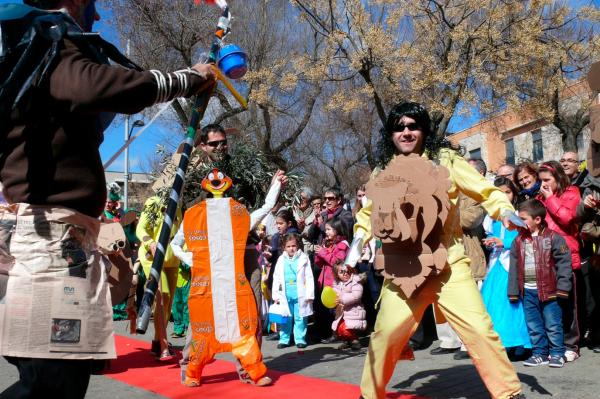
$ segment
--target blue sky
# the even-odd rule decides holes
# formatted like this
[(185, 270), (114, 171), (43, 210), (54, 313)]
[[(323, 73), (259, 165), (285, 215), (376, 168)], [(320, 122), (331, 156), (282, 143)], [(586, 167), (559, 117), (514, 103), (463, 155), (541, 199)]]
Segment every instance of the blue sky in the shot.
[[(154, 124), (144, 131), (142, 135), (130, 145), (130, 172), (141, 172), (147, 164), (147, 160), (155, 152), (157, 144), (163, 143), (166, 135), (169, 131), (174, 129), (173, 126), (161, 121), (162, 115)], [(124, 144), (124, 118), (117, 118), (105, 133), (104, 141), (100, 148), (101, 155), (104, 163)], [(102, 7), (102, 0), (98, 1), (101, 20), (93, 27), (106, 39), (122, 49), (119, 39), (114, 30), (106, 21), (110, 21), (112, 12)], [(451, 121), (449, 130), (455, 132), (463, 129), (477, 122), (481, 117), (474, 111), (470, 116), (464, 117), (457, 115)], [(600, 0), (572, 0), (568, 2), (574, 8), (592, 4), (600, 7)], [(124, 163), (123, 154), (107, 169), (111, 171), (122, 171)], [(20, 2), (15, 0), (0, 0), (0, 4)], [(182, 136), (184, 131), (172, 131), (173, 135)], [(132, 115), (131, 120), (141, 119), (141, 115)]]

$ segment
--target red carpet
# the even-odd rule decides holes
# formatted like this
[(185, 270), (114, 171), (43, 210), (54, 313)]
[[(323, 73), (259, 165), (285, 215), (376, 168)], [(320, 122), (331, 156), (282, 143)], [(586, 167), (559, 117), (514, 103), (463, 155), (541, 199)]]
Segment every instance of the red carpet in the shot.
[[(233, 362), (218, 360), (206, 366), (203, 372), (202, 385), (197, 388), (190, 388), (180, 385), (180, 369), (175, 361), (165, 364), (156, 361), (149, 353), (150, 343), (116, 335), (116, 343), (118, 358), (112, 361), (110, 369), (105, 372), (105, 376), (169, 398), (218, 398), (269, 399), (305, 399), (308, 393), (314, 399), (326, 398), (345, 399), (355, 399), (360, 396), (359, 386), (271, 370), (267, 374), (275, 381), (273, 386), (260, 388), (246, 384), (240, 383)], [(397, 393), (388, 394), (388, 398), (399, 399), (420, 399), (416, 396)]]

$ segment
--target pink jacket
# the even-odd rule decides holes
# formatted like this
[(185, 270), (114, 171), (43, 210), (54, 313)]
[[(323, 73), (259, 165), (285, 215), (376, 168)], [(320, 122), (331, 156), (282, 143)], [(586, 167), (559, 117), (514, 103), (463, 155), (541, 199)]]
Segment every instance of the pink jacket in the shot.
[(558, 233), (564, 237), (571, 252), (572, 264), (572, 269), (580, 269), (581, 265), (579, 250), (580, 249), (579, 240), (579, 232), (578, 227), (575, 221), (576, 217), (576, 210), (581, 198), (580, 193), (578, 188), (574, 186), (569, 186), (561, 196), (553, 195), (545, 199), (542, 195), (538, 195), (538, 199), (545, 205), (547, 211), (546, 220), (548, 228)]
[(339, 323), (343, 319), (348, 329), (357, 330), (365, 330), (367, 326), (366, 317), (366, 312), (361, 301), (363, 290), (362, 280), (364, 279), (364, 276), (353, 274), (351, 279), (347, 282), (337, 282), (333, 287), (337, 294), (341, 305), (336, 310), (336, 318), (332, 324), (332, 330), (336, 331)]
[(315, 254), (315, 265), (321, 268), (321, 271), (318, 278), (318, 285), (321, 290), (325, 286), (334, 286), (334, 278), (333, 265), (339, 260), (344, 260), (349, 247), (349, 246), (346, 240), (336, 242), (334, 245), (328, 247), (324, 247)]

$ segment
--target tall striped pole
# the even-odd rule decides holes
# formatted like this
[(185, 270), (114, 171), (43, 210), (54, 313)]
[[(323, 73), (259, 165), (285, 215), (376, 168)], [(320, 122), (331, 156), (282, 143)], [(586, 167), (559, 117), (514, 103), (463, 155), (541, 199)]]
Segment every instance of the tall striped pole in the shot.
[[(136, 325), (136, 332), (142, 334), (146, 333), (152, 311), (152, 307), (157, 291), (166, 251), (169, 241), (181, 193), (185, 180), (185, 176), (193, 146), (197, 128), (205, 112), (212, 93), (208, 91), (196, 97), (185, 139), (183, 151), (172, 188), (169, 196), (167, 208), (157, 244), (156, 250), (141, 305)], [(226, 1), (220, 0), (216, 3), (221, 7), (222, 13), (219, 19), (207, 63), (215, 64), (225, 35), (229, 32), (229, 25), (232, 19)]]

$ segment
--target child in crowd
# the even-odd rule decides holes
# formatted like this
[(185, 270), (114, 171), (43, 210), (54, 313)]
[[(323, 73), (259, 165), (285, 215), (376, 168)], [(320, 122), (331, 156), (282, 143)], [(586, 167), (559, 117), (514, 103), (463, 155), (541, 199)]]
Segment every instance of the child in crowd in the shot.
[[(491, 249), (489, 268), (481, 289), (483, 301), (492, 320), (494, 329), (500, 337), (503, 345), (509, 353), (513, 352), (517, 356), (522, 356), (523, 348), (532, 348), (527, 328), (523, 306), (521, 301), (511, 303), (506, 295), (508, 287), (508, 275), (510, 260), (510, 251), (513, 240), (517, 237), (518, 232), (507, 230), (500, 221), (493, 220), (488, 215), (483, 223), (488, 236), (483, 241), (484, 245)], [(494, 185), (506, 194), (510, 202), (514, 204), (518, 190), (512, 181), (504, 177), (500, 177), (494, 181)]]
[(334, 283), (334, 275), (333, 266), (337, 261), (345, 259), (349, 246), (347, 241), (344, 226), (339, 218), (334, 218), (327, 221), (325, 227), (325, 238), (322, 246), (317, 245), (315, 248), (315, 265), (320, 271), (317, 280), (317, 296), (318, 300), (315, 306), (315, 322), (317, 326), (318, 334), (322, 339), (321, 343), (330, 343), (337, 342), (337, 338), (336, 334), (331, 334), (331, 324), (335, 317), (334, 311), (325, 307), (320, 300), (322, 291), (325, 286), (333, 287)]
[[(286, 209), (284, 209), (277, 212), (275, 220), (277, 231), (272, 237), (270, 246), (271, 248), (271, 257), (268, 259), (272, 265), (276, 265), (276, 264), (281, 253), (280, 239), (286, 234), (300, 234), (297, 228), (297, 224), (291, 211)], [(269, 288), (272, 288), (273, 274), (273, 268), (269, 274)]]
[(333, 266), (338, 260), (345, 260), (349, 245), (346, 239), (347, 235), (339, 218), (335, 218), (326, 221), (324, 246), (316, 246), (317, 251), (315, 255), (315, 264), (321, 269), (318, 280), (318, 286), (321, 291), (326, 286), (333, 286), (334, 282), (334, 277)]
[(546, 222), (546, 209), (539, 200), (529, 199), (519, 205), (519, 216), (527, 226), (527, 229), (522, 229), (511, 245), (508, 291), (509, 300), (514, 301), (523, 300), (526, 321), (532, 345), (532, 356), (522, 364), (533, 367), (547, 364), (551, 367), (561, 368), (564, 364), (565, 347), (563, 333), (561, 308), (557, 298), (567, 299), (571, 288), (571, 254), (564, 237), (548, 228)]
[(343, 260), (339, 260), (334, 264), (335, 280), (335, 284), (333, 287), (337, 295), (336, 302), (336, 317), (332, 324), (332, 329), (337, 337), (344, 342), (337, 349), (346, 349), (351, 348), (357, 350), (361, 348), (358, 338), (359, 332), (366, 330), (367, 325), (366, 316), (366, 312), (362, 304), (361, 299), (363, 292), (363, 284), (366, 279), (366, 274), (356, 274), (353, 268), (346, 267)]
[[(273, 289), (273, 278), (275, 266), (281, 253), (281, 249), (280, 240), (285, 234), (289, 233), (300, 234), (297, 228), (297, 224), (293, 216), (292, 212), (286, 209), (282, 209), (277, 212), (275, 218), (276, 233), (272, 235), (269, 251), (265, 252), (265, 257), (269, 262), (271, 266), (268, 270), (267, 275), (267, 290), (272, 291)], [(280, 339), (278, 334), (272, 334), (265, 338), (272, 341)], [(272, 332), (276, 332), (276, 327), (271, 329)]]
[(294, 233), (282, 235), (281, 241), (283, 251), (274, 268), (272, 296), (275, 303), (286, 305), (290, 316), (287, 323), (280, 325), (278, 349), (290, 346), (292, 327), (296, 346), (300, 349), (306, 348), (307, 317), (313, 313), (314, 287), (314, 281), (310, 262), (308, 257), (300, 247), (302, 242), (299, 235)]

